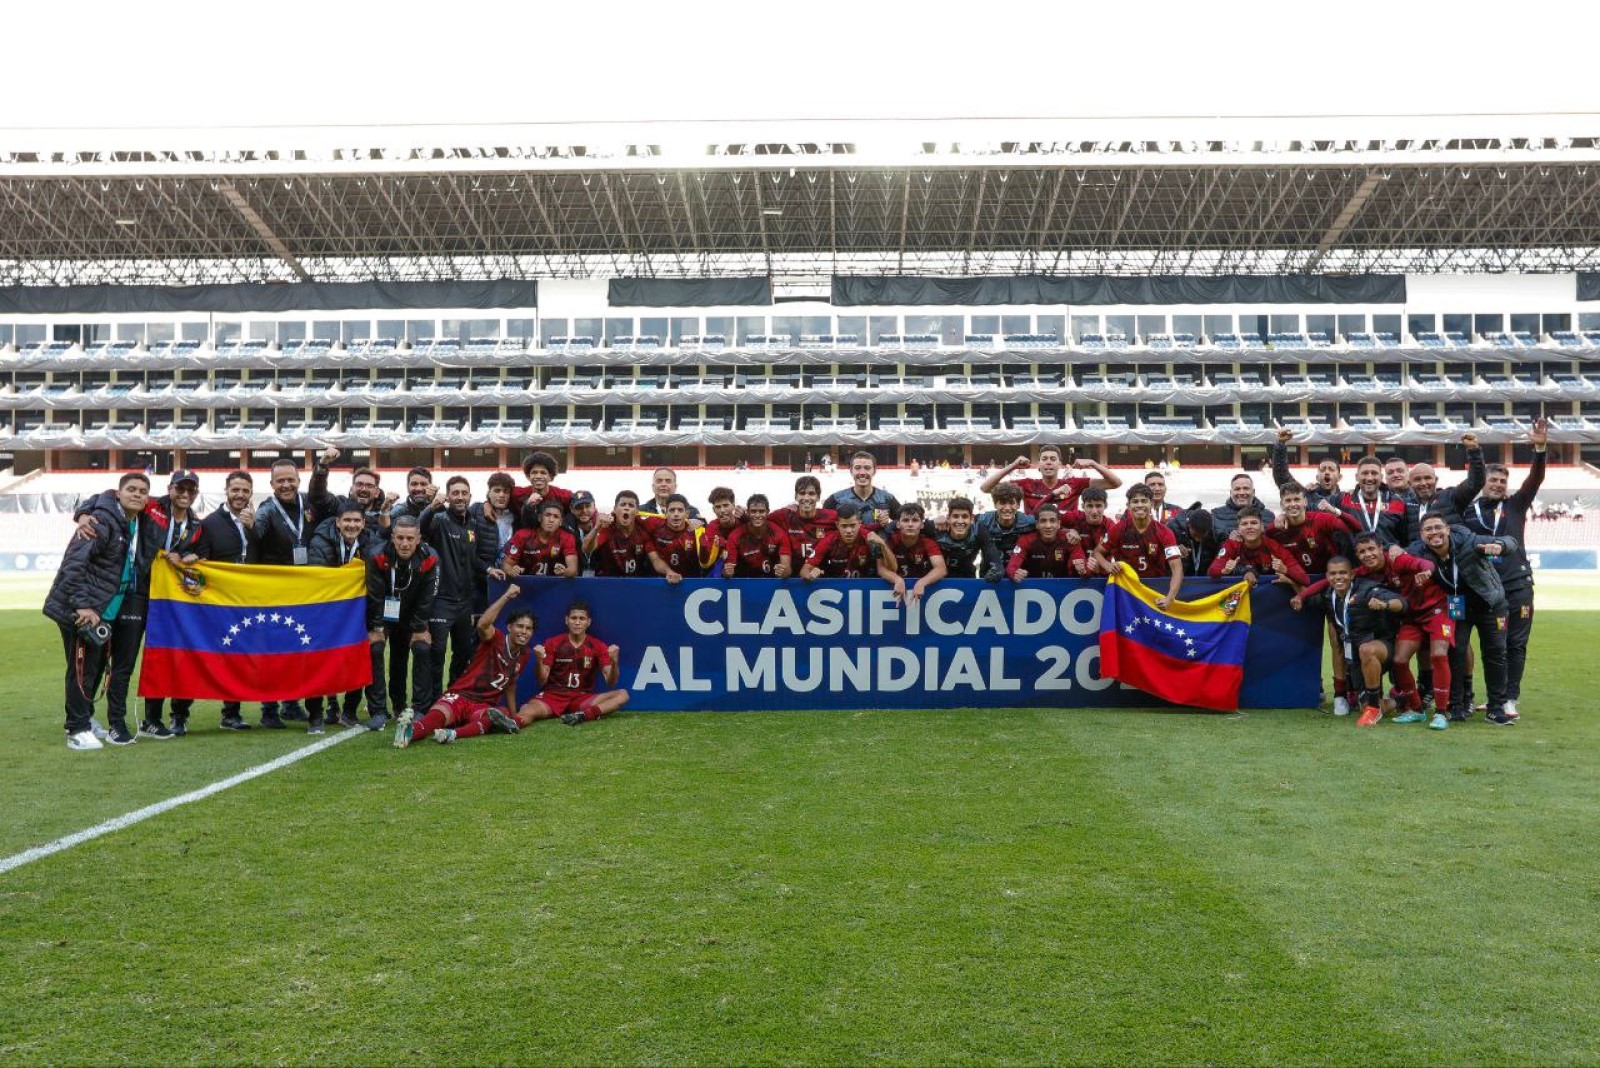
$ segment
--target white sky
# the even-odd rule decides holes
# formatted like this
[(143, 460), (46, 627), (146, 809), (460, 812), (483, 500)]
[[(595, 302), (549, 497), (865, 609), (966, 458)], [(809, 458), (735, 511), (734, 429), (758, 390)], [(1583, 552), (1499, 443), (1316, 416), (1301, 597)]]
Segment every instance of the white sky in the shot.
[(1523, 0), (1495, 6), (1499, 18), (1472, 17), (1473, 5), (1382, 0), (1150, 3), (1131, 1), (1028, 3), (1013, 0), (795, 3), (587, 0), (563, 4), (455, 1), (431, 4), (292, 0), (98, 4), (22, 0), (5, 11), (0, 75), (0, 128), (420, 124), (742, 119), (1401, 114), (1600, 112), (1600, 83), (1587, 60), (1595, 19), (1584, 1)]

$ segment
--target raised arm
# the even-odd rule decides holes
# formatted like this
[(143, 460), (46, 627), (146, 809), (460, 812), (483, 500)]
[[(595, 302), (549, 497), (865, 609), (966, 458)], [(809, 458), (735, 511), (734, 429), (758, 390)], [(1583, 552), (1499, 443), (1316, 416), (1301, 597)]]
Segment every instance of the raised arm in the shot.
[(480, 617), (476, 630), (480, 641), (486, 642), (495, 639), (495, 622), (503, 611), (518, 594), (520, 590), (517, 584), (511, 583), (493, 603), (487, 607)]
[(995, 488), (1010, 475), (1019, 470), (1026, 469), (1032, 462), (1027, 456), (1022, 455), (1013, 460), (1008, 465), (993, 472), (980, 483), (979, 488), (980, 492), (987, 495), (992, 493)]
[(1534, 447), (1534, 457), (1528, 473), (1522, 485), (1514, 496), (1513, 501), (1525, 511), (1531, 508), (1533, 501), (1542, 485), (1546, 471), (1548, 421), (1542, 416), (1534, 422), (1530, 440)]

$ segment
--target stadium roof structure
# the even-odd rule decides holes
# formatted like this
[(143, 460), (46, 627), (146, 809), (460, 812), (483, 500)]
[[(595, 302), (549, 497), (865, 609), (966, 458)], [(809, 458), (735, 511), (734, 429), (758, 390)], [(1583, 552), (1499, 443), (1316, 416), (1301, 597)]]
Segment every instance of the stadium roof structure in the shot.
[(0, 131), (0, 285), (602, 276), (691, 277), (762, 274), (801, 286), (835, 274), (1153, 274), (1568, 271), (1600, 266), (1600, 114), (1381, 117), (914, 120), (475, 126)]

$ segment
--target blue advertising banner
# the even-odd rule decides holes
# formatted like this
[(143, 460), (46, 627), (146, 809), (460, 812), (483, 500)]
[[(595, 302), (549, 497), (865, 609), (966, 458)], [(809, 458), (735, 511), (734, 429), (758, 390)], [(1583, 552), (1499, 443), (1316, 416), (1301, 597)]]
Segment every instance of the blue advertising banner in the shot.
[[(629, 711), (870, 709), (913, 709), (976, 707), (1153, 707), (1165, 702), (1099, 677), (1099, 633), (1104, 580), (1043, 580), (1022, 585), (964, 580), (941, 581), (920, 603), (904, 609), (880, 580), (686, 580), (675, 586), (656, 579), (522, 578), (514, 608), (531, 608), (538, 617), (537, 641), (562, 632), (566, 608), (577, 599), (590, 604), (593, 635), (621, 648), (620, 686), (630, 691)], [(1241, 708), (1313, 707), (1318, 703), (1324, 626), (1321, 616), (1290, 610), (1288, 589), (1263, 584), (1252, 595), (1254, 619), (1247, 645)], [(1185, 600), (1216, 592), (1233, 583), (1192, 578), (1184, 583)], [(538, 692), (532, 665), (519, 684), (519, 702)], [(492, 582), (491, 597), (504, 587)]]

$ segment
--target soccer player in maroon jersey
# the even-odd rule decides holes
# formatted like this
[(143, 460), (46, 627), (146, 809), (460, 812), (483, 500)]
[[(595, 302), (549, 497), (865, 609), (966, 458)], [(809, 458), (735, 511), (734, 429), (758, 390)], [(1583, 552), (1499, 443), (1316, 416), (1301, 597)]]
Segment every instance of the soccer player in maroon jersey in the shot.
[(1357, 466), (1356, 477), (1357, 489), (1339, 498), (1338, 507), (1355, 520), (1355, 531), (1374, 534), (1385, 546), (1398, 544), (1406, 534), (1407, 514), (1404, 498), (1392, 492), (1384, 483), (1384, 466), (1377, 457), (1368, 455), (1361, 458)]
[[(1408, 664), (1426, 645), (1435, 709), (1448, 709), (1452, 678), (1449, 655), (1455, 643), (1456, 626), (1449, 616), (1447, 596), (1443, 588), (1432, 581), (1433, 561), (1404, 552), (1397, 545), (1385, 550), (1377, 538), (1367, 533), (1356, 538), (1356, 551), (1361, 573), (1382, 583), (1403, 596), (1409, 605), (1396, 639), (1395, 662)], [(1402, 691), (1408, 688), (1396, 672), (1397, 703), (1404, 701), (1408, 711), (1421, 711), (1420, 697), (1414, 704)]]
[(523, 609), (510, 614), (504, 631), (494, 625), (500, 613), (520, 591), (514, 583), (481, 615), (477, 628), (479, 643), (465, 670), (419, 719), (414, 720), (410, 709), (400, 713), (393, 745), (400, 749), (431, 736), (441, 745), (485, 734), (496, 728), (515, 734), (519, 725), (507, 712), (517, 681), (528, 662), (536, 621), (533, 613)]
[(734, 492), (731, 488), (718, 486), (712, 490), (708, 499), (713, 511), (714, 518), (706, 524), (707, 529), (716, 535), (725, 545), (744, 520), (743, 514), (737, 505)]
[(894, 558), (887, 544), (878, 534), (864, 531), (860, 511), (855, 505), (846, 502), (836, 509), (835, 529), (824, 535), (812, 549), (801, 571), (801, 577), (808, 582), (821, 577), (838, 578), (862, 578), (874, 571), (873, 556)]
[(1239, 537), (1227, 539), (1208, 570), (1209, 578), (1229, 577), (1242, 569), (1247, 583), (1253, 587), (1259, 582), (1280, 580), (1288, 583), (1294, 593), (1309, 583), (1309, 578), (1300, 564), (1281, 546), (1265, 538), (1262, 510), (1252, 504), (1239, 509), (1237, 530)]
[(793, 560), (802, 565), (822, 536), (833, 529), (837, 516), (835, 510), (820, 508), (821, 486), (817, 477), (803, 474), (795, 482), (795, 504), (774, 510), (769, 516), (769, 522), (784, 530), (789, 537)]
[(534, 452), (523, 461), (523, 471), (529, 485), (515, 488), (512, 493), (512, 506), (519, 516), (518, 526), (535, 527), (539, 525), (539, 506), (547, 500), (557, 501), (565, 512), (570, 503), (572, 491), (552, 485), (553, 480), (558, 473), (558, 462), (551, 454), (544, 452)]
[(1146, 484), (1136, 484), (1127, 491), (1128, 509), (1126, 515), (1111, 526), (1103, 542), (1094, 548), (1100, 570), (1108, 575), (1115, 570), (1115, 561), (1127, 562), (1144, 582), (1153, 580), (1164, 567), (1170, 576), (1168, 592), (1157, 600), (1157, 605), (1163, 608), (1177, 599), (1183, 580), (1182, 555), (1175, 535), (1154, 517), (1154, 496)]
[(1319, 574), (1325, 571), (1328, 560), (1341, 553), (1340, 545), (1349, 536), (1359, 530), (1360, 525), (1355, 516), (1343, 512), (1325, 499), (1319, 499), (1316, 510), (1308, 510), (1308, 493), (1299, 483), (1289, 482), (1278, 487), (1282, 511), (1265, 532), (1265, 536), (1283, 547), (1298, 560), (1307, 574)]
[(654, 576), (656, 572), (650, 561), (655, 552), (653, 540), (638, 520), (639, 499), (637, 494), (629, 489), (617, 493), (612, 513), (600, 516), (598, 527), (586, 537), (584, 549), (593, 561), (597, 576), (612, 577)]
[(673, 493), (664, 502), (665, 517), (642, 517), (640, 521), (653, 542), (651, 562), (656, 572), (672, 584), (676, 584), (686, 577), (697, 578), (709, 574), (721, 543), (713, 532), (690, 524), (688, 500), (682, 495)]
[[(1070, 468), (1076, 470), (1095, 470), (1100, 477), (1096, 479), (1081, 476), (1062, 479), (1062, 456), (1059, 447), (1047, 445), (1039, 449), (1036, 465), (1042, 477), (1013, 480), (1023, 494), (1023, 509), (1026, 514), (1033, 514), (1039, 505), (1047, 501), (1066, 511), (1073, 509), (1083, 491), (1093, 485), (1103, 489), (1115, 489), (1122, 485), (1119, 477), (1096, 461), (1086, 458), (1076, 458)], [(1033, 462), (1023, 454), (1003, 468), (993, 473), (980, 484), (980, 491), (989, 494), (1008, 476), (1019, 470), (1026, 469)]]
[(1072, 557), (1082, 553), (1068, 541), (1063, 529), (1063, 518), (1058, 506), (1046, 501), (1034, 512), (1035, 530), (1020, 537), (1007, 563), (1006, 574), (1013, 581), (1019, 583), (1032, 578), (1063, 578), (1074, 576)]
[[(889, 540), (891, 554), (880, 558), (877, 572), (894, 588), (894, 600), (907, 605), (919, 600), (929, 587), (946, 577), (948, 570), (942, 551), (934, 540), (924, 535), (925, 511), (919, 503), (903, 504), (895, 525), (895, 532)], [(906, 584), (907, 578), (914, 581), (909, 589)]]
[(515, 718), (519, 726), (525, 727), (538, 720), (559, 717), (566, 725), (577, 725), (616, 711), (627, 703), (629, 696), (626, 690), (613, 688), (603, 693), (595, 693), (597, 676), (602, 676), (608, 685), (615, 688), (618, 676), (620, 651), (616, 645), (607, 645), (589, 632), (591, 613), (586, 602), (574, 601), (565, 614), (566, 632), (552, 637), (534, 648), (535, 665), (541, 692), (518, 709)]
[(565, 509), (560, 502), (550, 498), (538, 509), (539, 527), (521, 529), (514, 533), (504, 552), (504, 571), (514, 577), (524, 575), (576, 578), (579, 573), (577, 545), (571, 533), (563, 527)]
[(766, 495), (754, 494), (747, 500), (744, 523), (735, 527), (724, 544), (726, 553), (723, 573), (726, 578), (788, 578), (792, 573), (792, 549), (787, 534), (769, 521), (770, 504)]
[(1080, 510), (1062, 510), (1058, 512), (1063, 535), (1076, 551), (1071, 561), (1071, 572), (1080, 576), (1100, 573), (1100, 566), (1090, 554), (1103, 545), (1110, 529), (1110, 525), (1105, 515), (1108, 501), (1106, 491), (1099, 487), (1088, 487), (1079, 497)]

